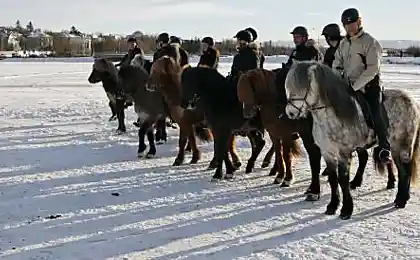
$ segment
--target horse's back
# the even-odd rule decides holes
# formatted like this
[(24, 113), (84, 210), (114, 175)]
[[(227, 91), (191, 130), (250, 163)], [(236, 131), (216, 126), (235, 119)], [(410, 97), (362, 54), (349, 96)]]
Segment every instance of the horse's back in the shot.
[(390, 89), (384, 91), (384, 105), (389, 120), (390, 126), (390, 130), (391, 138), (407, 138), (407, 140), (413, 140), (412, 136), (416, 134), (419, 128), (420, 124), (420, 108), (416, 101), (406, 92), (402, 90), (396, 89)]

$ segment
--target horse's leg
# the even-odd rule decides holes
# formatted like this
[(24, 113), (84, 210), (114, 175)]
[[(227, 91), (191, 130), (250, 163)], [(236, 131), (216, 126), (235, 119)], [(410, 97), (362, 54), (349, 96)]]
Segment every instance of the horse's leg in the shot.
[[(275, 160), (273, 165), (271, 169), (270, 168), (269, 176), (276, 176), (276, 175), (278, 171), (278, 167), (277, 156), (275, 152), (274, 154), (275, 156)], [(276, 149), (273, 149), (274, 153), (275, 151), (274, 150)]]
[(276, 160), (275, 160), (277, 167), (277, 172), (278, 172), (274, 180), (273, 184), (280, 184), (283, 182), (285, 174), (285, 168), (283, 155), (283, 151), (282, 144), (280, 140), (281, 139), (272, 139), (272, 141), (275, 146), (275, 152)]
[(153, 127), (151, 127), (151, 124), (148, 124), (148, 128), (147, 132), (146, 132), (149, 145), (149, 150), (147, 154), (146, 153), (146, 158), (153, 158), (156, 154), (155, 138), (154, 131)]
[(145, 136), (148, 129), (146, 128), (145, 128), (144, 124), (142, 124), (139, 129), (138, 132), (139, 143), (138, 144), (138, 157), (140, 158), (144, 156), (144, 151), (145, 151), (147, 147), (145, 143)]
[(292, 151), (294, 145), (294, 141), (290, 140), (283, 140), (283, 156), (285, 167), (285, 177), (281, 184), (281, 187), (290, 187), (290, 186), (293, 182), (294, 177), (292, 171), (292, 162), (293, 158)]
[[(307, 201), (314, 201), (319, 200), (320, 196), (320, 180), (321, 158), (321, 153), (319, 147), (315, 144), (311, 131), (306, 133), (300, 133), (301, 138), (304, 146), (308, 154), (311, 171), (311, 182), (308, 188), (305, 193)], [(336, 172), (335, 168), (332, 170)], [(327, 167), (328, 169), (328, 164)]]
[(338, 162), (337, 172), (338, 174), (338, 182), (341, 188), (342, 192), (342, 196), (343, 198), (341, 211), (339, 216), (341, 220), (345, 220), (350, 219), (353, 213), (353, 201), (350, 190), (349, 178), (349, 174), (351, 162), (351, 155), (347, 156), (349, 157), (340, 158)]
[(118, 122), (118, 127), (117, 132), (121, 133), (125, 133), (126, 131), (125, 121), (124, 104), (125, 101), (121, 99), (117, 99), (116, 102), (116, 107)]
[(265, 145), (265, 141), (263, 137), (260, 132), (256, 131), (252, 131), (247, 135), (252, 145), (253, 142), (252, 148), (252, 152), (251, 156), (248, 161), (247, 164), (245, 173), (251, 173), (255, 165), (255, 163), (258, 157)]
[(395, 188), (395, 184), (396, 180), (392, 163), (388, 163), (386, 167), (387, 167), (388, 175), (388, 179), (386, 188), (389, 189), (393, 189)]
[(233, 165), (236, 170), (240, 168), (242, 164), (240, 160), (238, 154), (237, 156), (236, 145), (236, 136), (233, 134), (232, 134), (229, 139), (229, 152), (232, 158)]
[[(407, 202), (410, 198), (410, 185), (411, 181), (412, 167), (411, 162), (407, 163), (402, 162), (399, 156), (398, 157), (394, 157), (394, 161), (398, 169), (398, 189), (397, 193), (396, 198), (394, 201), (394, 204), (395, 208), (405, 208)], [(413, 160), (415, 160), (414, 157)]]
[(194, 125), (189, 122), (185, 122), (188, 126), (189, 131), (188, 138), (188, 143), (190, 146), (192, 153), (192, 158), (190, 162), (192, 164), (196, 164), (201, 158), (201, 153), (197, 146), (197, 142), (196, 137), (194, 131)]
[[(214, 128), (215, 140), (214, 138), (215, 146), (215, 150), (214, 150), (216, 161), (216, 170), (213, 176), (213, 179), (220, 179), (223, 177), (222, 166), (223, 161), (227, 158), (224, 157), (227, 156), (228, 152), (228, 148), (229, 140), (231, 136), (231, 131), (230, 133), (229, 129), (225, 129), (225, 127), (219, 127), (221, 126)], [(233, 172), (229, 172), (229, 175), (225, 176), (226, 179), (230, 179), (233, 178)]]
[(338, 186), (337, 165), (335, 161), (326, 161), (327, 166), (329, 170), (328, 179), (331, 191), (331, 196), (330, 201), (325, 212), (325, 214), (329, 215), (333, 215), (335, 214), (337, 209), (340, 202), (340, 197), (338, 187)]
[(166, 122), (166, 118), (162, 118), (158, 120), (157, 119), (156, 126), (156, 134), (155, 139), (158, 145), (160, 144), (164, 144), (162, 143), (167, 142)]
[(108, 121), (113, 121), (117, 119), (117, 113), (115, 105), (114, 105), (110, 100), (108, 104), (111, 110), (112, 114), (110, 118), (109, 117)]
[(350, 189), (356, 189), (357, 187), (361, 187), (362, 182), (363, 180), (363, 176), (368, 160), (368, 153), (366, 149), (358, 149), (357, 152), (359, 161), (359, 165), (355, 175), (353, 179), (350, 183)]
[(187, 143), (188, 136), (186, 127), (182, 124), (180, 124), (179, 138), (178, 145), (178, 154), (173, 164), (173, 166), (178, 166), (183, 164), (185, 157), (185, 147)]
[(211, 160), (209, 165), (207, 169), (209, 170), (217, 168), (217, 163), (215, 154), (216, 148), (216, 143), (217, 142), (213, 141), (213, 156), (212, 160)]
[(266, 154), (264, 158), (262, 163), (261, 168), (265, 168), (269, 166), (272, 158), (275, 151), (274, 150), (274, 145), (272, 144), (269, 150)]

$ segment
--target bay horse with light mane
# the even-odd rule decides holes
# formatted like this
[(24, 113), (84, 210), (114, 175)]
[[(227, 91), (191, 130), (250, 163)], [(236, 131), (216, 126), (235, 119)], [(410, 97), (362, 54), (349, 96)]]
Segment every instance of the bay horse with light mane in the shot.
[[(238, 95), (240, 99), (244, 104), (244, 112), (249, 116), (253, 116), (258, 109), (261, 114), (264, 125), (272, 137), (276, 137), (281, 139), (282, 135), (290, 136), (291, 133), (298, 132), (309, 154), (310, 159), (316, 160), (317, 157), (312, 157), (310, 153), (315, 152), (314, 141), (312, 137), (312, 120), (309, 116), (307, 119), (291, 120), (284, 117), (278, 118), (277, 114), (284, 114), (286, 105), (285, 81), (287, 72), (287, 69), (276, 69), (272, 71), (263, 69), (256, 69), (243, 74), (238, 83)], [(363, 176), (368, 160), (368, 153), (366, 149), (358, 149), (359, 163), (356, 173), (350, 184), (351, 190), (361, 186), (363, 180)], [(291, 169), (291, 163), (292, 157), (287, 154), (288, 148), (283, 147), (283, 154), (279, 153), (279, 159), (282, 155), (285, 163), (286, 173), (283, 181), (289, 181), (294, 178)], [(388, 163), (387, 167), (388, 171), (388, 180), (386, 188), (391, 189), (395, 187), (395, 177), (392, 165)], [(282, 167), (276, 178), (275, 184), (283, 179)], [(273, 175), (276, 168), (273, 168), (269, 175)], [(324, 171), (328, 175), (328, 166)], [(290, 146), (287, 141), (285, 145)], [(279, 164), (280, 168), (283, 164)]]
[[(294, 64), (287, 75), (285, 85), (288, 102), (286, 108), (286, 115), (292, 119), (306, 118), (311, 113), (313, 120), (313, 134), (315, 142), (319, 147), (329, 169), (329, 182), (331, 190), (331, 198), (325, 213), (332, 216), (338, 208), (340, 200), (338, 185), (341, 187), (343, 200), (340, 215), (340, 219), (349, 219), (353, 213), (353, 201), (350, 190), (349, 179), (349, 174), (352, 152), (359, 148), (366, 149), (377, 145), (377, 140), (374, 130), (370, 128), (371, 119), (365, 109), (369, 109), (365, 101), (354, 92), (348, 82), (326, 65), (311, 61)], [(415, 181), (419, 174), (420, 152), (420, 110), (415, 100), (402, 90), (393, 89), (382, 91), (382, 103), (384, 111), (388, 119), (388, 129), (390, 134), (391, 154), (398, 171), (398, 189), (394, 204), (394, 208), (404, 208), (410, 198), (410, 184)], [(379, 171), (383, 173), (384, 167), (377, 153), (372, 156)]]

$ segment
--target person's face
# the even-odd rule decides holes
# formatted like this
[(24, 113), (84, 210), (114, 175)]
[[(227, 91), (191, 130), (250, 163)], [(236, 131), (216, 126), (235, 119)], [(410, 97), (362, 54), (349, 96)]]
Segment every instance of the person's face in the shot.
[(128, 44), (128, 49), (130, 49), (130, 50), (135, 48), (136, 44), (135, 42), (130, 42), (126, 43)]
[(344, 24), (344, 29), (345, 27), (346, 32), (349, 36), (353, 36), (357, 34), (359, 30), (360, 26), (360, 20), (357, 21), (352, 23)]
[(299, 45), (303, 43), (305, 41), (305, 37), (301, 35), (297, 34), (293, 34), (293, 40), (295, 45)]
[(336, 40), (332, 40), (328, 37), (325, 37), (326, 42), (330, 45), (330, 46), (335, 47), (338, 45), (338, 41)]
[(209, 48), (209, 45), (206, 43), (201, 43), (202, 50), (205, 51)]

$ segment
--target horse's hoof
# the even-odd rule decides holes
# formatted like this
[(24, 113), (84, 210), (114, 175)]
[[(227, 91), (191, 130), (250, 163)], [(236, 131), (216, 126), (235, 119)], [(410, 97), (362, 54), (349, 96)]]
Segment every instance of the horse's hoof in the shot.
[(247, 166), (245, 172), (247, 174), (253, 173), (252, 172), (254, 167), (252, 166)]
[(124, 129), (117, 129), (116, 132), (117, 135), (120, 135), (126, 133), (126, 130)]
[(281, 187), (290, 187), (292, 185), (293, 181), (294, 180), (284, 180), (281, 184), (280, 188)]
[(397, 198), (394, 202), (394, 207), (398, 209), (402, 209), (406, 207), (407, 202), (405, 201), (397, 200)]
[(232, 180), (234, 178), (234, 174), (232, 173), (227, 173), (226, 175), (225, 173), (224, 179), (227, 180)]
[(261, 169), (262, 167), (263, 169), (268, 167), (270, 163), (269, 161), (267, 162), (268, 161), (263, 161), (261, 165)]
[(197, 164), (200, 159), (201, 158), (197, 158), (193, 157), (190, 162), (190, 164)]
[(146, 154), (145, 158), (148, 159), (154, 158), (155, 156), (155, 154), (153, 153), (150, 153)]
[(223, 176), (222, 173), (216, 173), (212, 176), (212, 180), (213, 179), (221, 180)]
[(158, 140), (160, 141), (156, 141), (157, 146), (158, 145), (161, 145), (165, 143), (165, 141), (163, 140)]
[(336, 211), (336, 209), (331, 207), (326, 206), (328, 207), (327, 208), (325, 212), (326, 215), (335, 215)]
[(272, 168), (269, 173), (269, 176), (276, 176), (277, 172), (277, 170)]
[(144, 152), (138, 152), (137, 155), (138, 158), (143, 158), (144, 156)]
[(350, 219), (352, 214), (350, 213), (344, 213), (342, 212), (339, 216), (340, 219), (343, 220), (349, 220)]
[(108, 120), (109, 122), (114, 121), (118, 118), (115, 116), (111, 116)]
[(393, 183), (387, 183), (386, 189), (390, 190), (388, 189), (394, 189), (395, 187), (395, 183), (391, 182)]
[(277, 185), (282, 183), (283, 181), (283, 179), (281, 178), (275, 178), (273, 182), (274, 185)]
[(351, 190), (355, 190), (356, 188), (361, 187), (361, 182), (351, 181), (350, 184), (350, 188)]
[(307, 193), (306, 196), (305, 201), (318, 201), (320, 198), (320, 194), (311, 193)]
[(241, 167), (242, 163), (239, 161), (234, 161), (233, 164), (233, 168), (234, 166), (235, 170), (237, 170)]
[(172, 166), (178, 166), (182, 165), (183, 161), (183, 160), (177, 158), (177, 160), (176, 158)]

